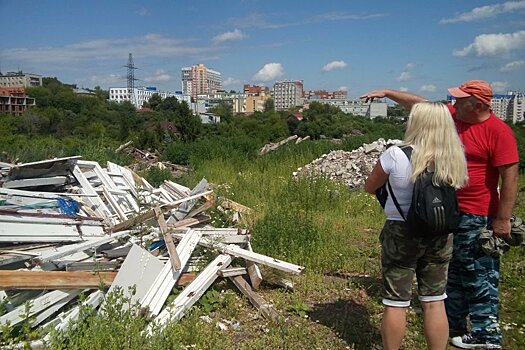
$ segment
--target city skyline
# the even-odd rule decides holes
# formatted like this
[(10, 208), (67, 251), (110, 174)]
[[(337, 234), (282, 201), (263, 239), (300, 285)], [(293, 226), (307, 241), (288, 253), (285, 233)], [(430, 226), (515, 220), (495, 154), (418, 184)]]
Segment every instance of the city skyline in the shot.
[(446, 98), (446, 89), (469, 79), (483, 79), (491, 82), (495, 93), (504, 93), (508, 90), (524, 90), (525, 70), (525, 1), (441, 1), (418, 3), (382, 1), (368, 2), (331, 1), (324, 3), (317, 2), (244, 0), (219, 2), (163, 1), (102, 1), (72, 2), (61, 0), (24, 1), (4, 0), (0, 2), (1, 13), (12, 13), (3, 19), (0, 28), (4, 34), (0, 58), (0, 71), (4, 73), (17, 70), (59, 78), (62, 82), (87, 88), (126, 86), (126, 66), (129, 53), (133, 53), (138, 86), (156, 86), (159, 90), (172, 91), (181, 90), (181, 68), (201, 63), (221, 73), (224, 89), (242, 91), (243, 83), (270, 86), (280, 80), (303, 80), (305, 90), (348, 90), (349, 98), (355, 98), (370, 90), (385, 87), (410, 91), (432, 99)]

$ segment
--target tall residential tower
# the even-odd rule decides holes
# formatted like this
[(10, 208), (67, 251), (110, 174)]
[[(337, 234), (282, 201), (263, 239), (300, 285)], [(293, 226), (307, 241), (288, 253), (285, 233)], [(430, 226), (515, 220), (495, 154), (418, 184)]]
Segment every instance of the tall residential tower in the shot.
[(217, 71), (208, 68), (202, 64), (198, 64), (190, 67), (184, 67), (181, 69), (182, 75), (182, 90), (183, 94), (190, 95), (195, 98), (200, 94), (211, 94), (223, 90), (222, 84), (221, 73)]

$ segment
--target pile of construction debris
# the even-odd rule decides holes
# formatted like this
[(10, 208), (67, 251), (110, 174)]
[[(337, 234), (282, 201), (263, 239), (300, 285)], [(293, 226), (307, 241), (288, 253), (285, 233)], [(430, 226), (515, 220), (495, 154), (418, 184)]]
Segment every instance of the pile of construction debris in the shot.
[[(119, 288), (134, 302), (138, 303), (152, 318), (151, 326), (162, 326), (169, 321), (177, 321), (206, 291), (218, 277), (229, 278), (266, 317), (274, 318), (278, 314), (256, 292), (262, 279), (258, 264), (295, 274), (303, 273), (303, 267), (256, 253), (251, 248), (249, 231), (236, 228), (215, 228), (205, 224), (211, 219), (205, 212), (218, 204), (234, 212), (238, 218), (251, 210), (228, 199), (218, 203), (205, 179), (192, 189), (170, 181), (164, 182), (158, 189), (129, 169), (107, 161), (105, 169), (98, 162), (83, 160), (78, 156), (21, 164), (0, 163), (0, 301), (7, 311), (0, 315), (0, 325), (15, 326), (28, 319), (33, 328), (66, 330), (80, 315), (79, 294), (89, 294), (82, 303), (96, 308), (103, 303), (105, 294)], [(197, 274), (188, 274), (195, 265), (192, 261), (202, 259), (203, 255), (198, 246), (216, 252), (216, 258)], [(180, 285), (187, 284), (173, 302), (166, 302), (174, 286)], [(40, 346), (49, 339), (49, 333), (43, 339), (33, 342), (31, 346)], [(130, 286), (135, 286), (135, 293), (130, 293)], [(29, 302), (31, 306), (28, 313), (25, 305)], [(104, 283), (109, 289), (99, 288)], [(230, 265), (235, 257), (236, 266)]]
[(277, 149), (283, 145), (295, 140), (295, 144), (297, 144), (303, 141), (308, 140), (310, 139), (310, 135), (303, 138), (296, 136), (298, 135), (293, 135), (276, 143), (271, 143), (265, 144), (262, 148), (258, 150), (258, 155), (263, 155), (269, 152), (277, 150)]
[(350, 188), (354, 189), (362, 186), (367, 177), (371, 172), (378, 159), (380, 154), (386, 149), (388, 145), (397, 144), (401, 142), (400, 140), (390, 140), (386, 141), (381, 138), (369, 144), (364, 144), (360, 147), (350, 152), (339, 150), (334, 150), (327, 154), (323, 154), (322, 156), (294, 172), (293, 176), (298, 177), (311, 175), (328, 177), (331, 180), (341, 182)]
[(182, 165), (176, 164), (166, 161), (160, 161), (159, 157), (157, 153), (153, 151), (147, 151), (141, 150), (132, 146), (132, 140), (126, 143), (119, 146), (115, 151), (116, 153), (121, 152), (125, 152), (134, 159), (133, 163), (130, 167), (130, 169), (136, 172), (141, 171), (148, 170), (154, 167), (161, 169), (168, 169), (176, 178), (180, 177), (189, 171), (188, 167)]

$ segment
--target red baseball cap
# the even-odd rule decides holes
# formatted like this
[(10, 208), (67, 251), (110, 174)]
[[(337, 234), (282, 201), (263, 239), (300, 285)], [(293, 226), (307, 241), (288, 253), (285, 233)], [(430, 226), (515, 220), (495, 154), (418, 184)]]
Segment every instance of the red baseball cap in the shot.
[(455, 98), (463, 98), (473, 96), (477, 98), (481, 102), (485, 104), (490, 106), (491, 101), (493, 94), (492, 89), (489, 83), (485, 81), (481, 80), (470, 80), (457, 87), (452, 88), (448, 89), (448, 93)]

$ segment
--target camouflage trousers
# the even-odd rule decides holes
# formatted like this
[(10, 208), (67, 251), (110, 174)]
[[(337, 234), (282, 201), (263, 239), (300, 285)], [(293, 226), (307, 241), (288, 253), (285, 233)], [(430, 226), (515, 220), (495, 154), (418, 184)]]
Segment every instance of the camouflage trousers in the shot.
[(429, 237), (423, 237), (412, 234), (404, 221), (387, 220), (380, 235), (381, 247), (381, 255), (383, 286), (382, 293), (384, 305), (396, 307), (406, 307), (410, 306), (412, 287), (415, 275), (417, 279), (419, 300), (423, 302), (438, 301), (447, 298), (445, 293), (447, 278), (448, 265), (452, 255), (452, 234)]
[(487, 217), (462, 213), (458, 230), (454, 233), (453, 248), (453, 257), (449, 267), (447, 290), (448, 297), (445, 302), (448, 320), (451, 333), (467, 333), (467, 317), (470, 316), (471, 332), (474, 337), (495, 344), (501, 344), (501, 332), (498, 321), (498, 303), (499, 257), (491, 257), (482, 252), (478, 239), (482, 229), (486, 226), (489, 221)]

